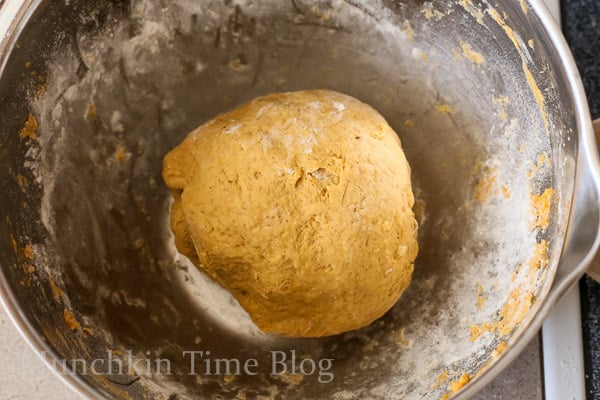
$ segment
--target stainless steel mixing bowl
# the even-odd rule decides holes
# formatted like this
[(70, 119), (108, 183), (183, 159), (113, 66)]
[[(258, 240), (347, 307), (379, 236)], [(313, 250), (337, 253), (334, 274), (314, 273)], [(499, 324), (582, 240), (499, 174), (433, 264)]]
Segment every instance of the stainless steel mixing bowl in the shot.
[[(75, 390), (89, 398), (150, 399), (437, 399), (449, 394), (464, 399), (479, 390), (507, 365), (536, 333), (555, 301), (583, 274), (598, 245), (598, 159), (590, 118), (578, 74), (563, 38), (541, 1), (481, 1), (226, 0), (30, 1), (4, 3), (15, 15), (0, 45), (0, 265), (0, 290), (5, 306), (26, 338)], [(233, 299), (176, 252), (168, 227), (170, 197), (160, 177), (162, 157), (195, 127), (219, 113), (267, 92), (324, 87), (353, 95), (377, 108), (398, 132), (410, 162), (421, 215), (420, 248), (413, 284), (396, 306), (382, 319), (360, 331), (323, 339), (293, 340), (261, 334)]]

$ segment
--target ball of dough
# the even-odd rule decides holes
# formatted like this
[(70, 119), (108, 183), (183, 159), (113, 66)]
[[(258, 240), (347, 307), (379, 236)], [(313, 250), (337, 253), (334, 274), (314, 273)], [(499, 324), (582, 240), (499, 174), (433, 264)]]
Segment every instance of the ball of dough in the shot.
[(290, 337), (317, 337), (341, 333), (367, 326), (391, 308), (409, 285), (417, 252), (417, 224), (412, 209), (414, 199), (411, 187), (410, 170), (397, 135), (377, 111), (354, 98), (332, 91), (314, 90), (275, 94), (258, 98), (197, 128), (164, 159), (163, 177), (174, 196), (171, 220), (177, 248), (213, 279), (230, 291), (262, 331)]

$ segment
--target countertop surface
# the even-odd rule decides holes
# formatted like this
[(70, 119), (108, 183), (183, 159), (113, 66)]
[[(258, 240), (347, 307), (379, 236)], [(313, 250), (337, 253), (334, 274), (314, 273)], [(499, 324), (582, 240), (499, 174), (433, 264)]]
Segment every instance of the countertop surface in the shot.
[(51, 371), (44, 364), (42, 360), (24, 341), (2, 307), (0, 307), (0, 347), (1, 351), (0, 364), (0, 400), (78, 400), (82, 398), (75, 394)]

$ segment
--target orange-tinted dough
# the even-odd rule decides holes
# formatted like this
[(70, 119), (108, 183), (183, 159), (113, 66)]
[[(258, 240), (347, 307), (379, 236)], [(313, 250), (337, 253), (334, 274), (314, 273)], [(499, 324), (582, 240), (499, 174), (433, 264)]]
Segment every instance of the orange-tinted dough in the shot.
[(231, 292), (263, 331), (291, 337), (315, 337), (335, 334), (367, 326), (390, 309), (409, 285), (417, 252), (417, 226), (412, 209), (414, 200), (411, 188), (410, 169), (397, 136), (381, 115), (369, 106), (351, 97), (331, 91), (317, 90), (275, 94), (259, 98), (233, 111), (219, 116), (194, 131), (164, 159), (163, 177), (174, 196), (171, 223), (178, 249), (216, 281)]

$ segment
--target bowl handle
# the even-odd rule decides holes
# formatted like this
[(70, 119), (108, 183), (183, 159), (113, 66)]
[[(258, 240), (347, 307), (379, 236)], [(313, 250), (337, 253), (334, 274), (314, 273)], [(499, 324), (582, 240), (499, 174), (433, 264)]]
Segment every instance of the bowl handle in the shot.
[[(600, 282), (600, 253), (596, 253), (596, 254), (589, 266), (587, 273), (588, 275), (598, 282)], [(600, 119), (596, 119), (598, 120), (593, 121), (593, 126), (595, 134), (596, 142), (600, 144)], [(594, 236), (593, 227), (590, 226), (582, 232), (577, 232), (577, 236), (580, 236), (585, 233), (589, 235), (589, 240), (592, 240)], [(590, 204), (594, 204), (598, 202), (598, 199), (588, 199), (588, 205), (582, 204), (582, 208), (590, 208)], [(593, 220), (595, 223), (597, 220), (595, 217)], [(583, 212), (580, 215), (582, 218), (584, 213)], [(578, 227), (578, 222), (574, 224)], [(576, 191), (581, 192), (580, 189)], [(575, 216), (578, 214), (575, 212)]]

